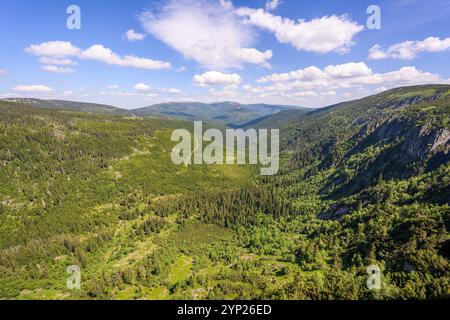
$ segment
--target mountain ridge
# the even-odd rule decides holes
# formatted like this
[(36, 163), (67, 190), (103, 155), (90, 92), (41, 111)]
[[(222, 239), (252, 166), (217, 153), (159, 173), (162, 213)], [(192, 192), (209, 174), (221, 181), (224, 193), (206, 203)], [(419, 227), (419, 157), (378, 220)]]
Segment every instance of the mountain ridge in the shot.
[(3, 101), (21, 104), (34, 107), (98, 113), (161, 118), (174, 118), (192, 121), (195, 120), (200, 120), (212, 122), (219, 122), (228, 126), (234, 127), (238, 127), (252, 121), (288, 110), (315, 110), (296, 106), (263, 104), (243, 104), (228, 101), (211, 103), (191, 102), (173, 102), (161, 103), (139, 108), (131, 109), (125, 109), (103, 104), (89, 103), (75, 101), (57, 100), (46, 100), (31, 98), (10, 98), (1, 100)]

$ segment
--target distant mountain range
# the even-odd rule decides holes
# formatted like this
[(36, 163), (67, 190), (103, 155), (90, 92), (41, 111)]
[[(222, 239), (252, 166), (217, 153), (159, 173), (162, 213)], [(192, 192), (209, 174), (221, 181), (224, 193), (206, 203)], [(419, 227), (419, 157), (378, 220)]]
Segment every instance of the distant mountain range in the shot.
[(249, 123), (255, 123), (267, 117), (280, 113), (288, 115), (291, 112), (301, 114), (314, 110), (300, 107), (281, 105), (255, 104), (241, 104), (233, 102), (206, 103), (192, 102), (178, 102), (157, 104), (139, 109), (128, 110), (115, 107), (108, 105), (60, 100), (44, 100), (28, 98), (15, 98), (13, 99), (4, 99), (4, 101), (12, 102), (40, 108), (59, 109), (64, 109), (76, 111), (146, 117), (167, 118), (176, 118), (190, 121), (199, 120), (222, 123), (228, 126), (235, 127), (244, 126)]
[(90, 103), (70, 101), (58, 100), (44, 100), (32, 98), (11, 98), (2, 100), (5, 101), (39, 108), (58, 109), (77, 111), (84, 112), (100, 113), (111, 114), (128, 114), (130, 111), (107, 105)]

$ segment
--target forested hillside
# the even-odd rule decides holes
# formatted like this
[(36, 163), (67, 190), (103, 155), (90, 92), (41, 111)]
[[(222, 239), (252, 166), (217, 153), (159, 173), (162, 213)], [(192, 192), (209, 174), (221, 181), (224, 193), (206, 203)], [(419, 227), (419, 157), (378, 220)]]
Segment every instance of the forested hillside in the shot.
[[(0, 297), (12, 299), (397, 299), (447, 298), (450, 294), (450, 191), (449, 140), (450, 86), (423, 86), (395, 89), (378, 95), (306, 113), (280, 114), (262, 119), (263, 126), (281, 128), (283, 168), (279, 176), (259, 178), (257, 168), (245, 166), (174, 166), (170, 160), (170, 133), (175, 128), (192, 126), (184, 122), (34, 108), (10, 102), (0, 102), (0, 182)], [(68, 290), (66, 268), (77, 264), (82, 270), (81, 290)], [(366, 269), (375, 265), (381, 269), (381, 290), (368, 290)]]
[(198, 120), (218, 122), (230, 126), (241, 126), (248, 122), (279, 113), (279, 112), (294, 109), (305, 110), (307, 109), (290, 106), (259, 104), (250, 104), (246, 105), (237, 103), (230, 102), (212, 103), (185, 102), (183, 103), (166, 103), (158, 104), (143, 108), (132, 110), (133, 114), (140, 116), (166, 117), (177, 118), (191, 121)]
[(100, 113), (109, 114), (113, 114), (132, 115), (129, 111), (108, 105), (81, 102), (58, 100), (47, 100), (24, 98), (12, 98), (10, 99), (4, 99), (3, 102), (6, 103), (13, 103), (30, 107), (48, 109), (69, 110), (83, 112)]
[(450, 160), (450, 86), (442, 85), (440, 86), (422, 86), (401, 88), (387, 91), (381, 94), (362, 99), (341, 104), (309, 113), (297, 120), (291, 121), (283, 126), (285, 141), (285, 152), (293, 154), (288, 167), (299, 168), (318, 162), (318, 169), (335, 169), (336, 173), (329, 177), (329, 184), (326, 189), (334, 188), (336, 193), (349, 195), (373, 184), (380, 178), (390, 179), (403, 179), (435, 170)]
[(3, 103), (16, 104), (36, 108), (53, 109), (116, 115), (146, 117), (162, 119), (170, 119), (192, 121), (202, 121), (235, 127), (239, 127), (251, 122), (257, 122), (267, 117), (280, 113), (288, 111), (303, 113), (315, 110), (313, 109), (283, 105), (253, 104), (241, 104), (233, 102), (205, 103), (193, 102), (174, 102), (157, 104), (146, 107), (133, 109), (124, 109), (108, 105), (82, 102), (59, 100), (44, 100), (32, 98), (11, 98), (2, 100)]

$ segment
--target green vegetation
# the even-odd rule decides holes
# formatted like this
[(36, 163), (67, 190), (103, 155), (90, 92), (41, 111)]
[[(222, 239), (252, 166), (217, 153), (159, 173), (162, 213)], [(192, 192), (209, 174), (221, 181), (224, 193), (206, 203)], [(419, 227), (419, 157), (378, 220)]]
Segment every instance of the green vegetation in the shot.
[[(24, 103), (0, 101), (0, 298), (7, 299), (421, 299), (448, 298), (450, 294), (450, 167), (449, 86), (428, 86), (396, 89), (371, 97), (291, 117), (280, 115), (263, 119), (264, 125), (281, 124), (284, 168), (277, 177), (259, 177), (257, 168), (245, 166), (174, 166), (170, 159), (172, 129), (192, 126), (180, 121), (96, 114), (31, 107)], [(382, 271), (381, 290), (368, 290), (366, 268), (371, 265), (377, 265)], [(66, 285), (69, 265), (78, 265), (82, 272), (81, 290), (69, 290)]]

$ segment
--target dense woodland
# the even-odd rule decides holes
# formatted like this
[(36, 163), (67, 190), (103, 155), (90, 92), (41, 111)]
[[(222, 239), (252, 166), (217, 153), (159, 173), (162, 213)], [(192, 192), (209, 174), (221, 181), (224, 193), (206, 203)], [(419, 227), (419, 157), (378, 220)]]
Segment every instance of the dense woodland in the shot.
[[(450, 293), (450, 191), (449, 140), (450, 86), (426, 86), (395, 89), (375, 96), (288, 118), (281, 127), (284, 165), (281, 173), (273, 177), (259, 177), (257, 168), (249, 166), (174, 166), (170, 160), (172, 129), (190, 125), (182, 122), (29, 107), (21, 103), (0, 102), (0, 298), (7, 299), (425, 299), (448, 298)], [(82, 278), (81, 290), (69, 290), (66, 285), (69, 265), (80, 266)], [(367, 268), (372, 265), (381, 269), (381, 290), (369, 290)], [(270, 117), (265, 117), (264, 124), (270, 124)]]

